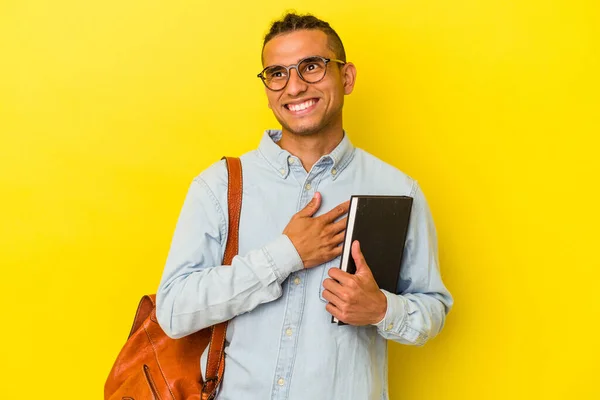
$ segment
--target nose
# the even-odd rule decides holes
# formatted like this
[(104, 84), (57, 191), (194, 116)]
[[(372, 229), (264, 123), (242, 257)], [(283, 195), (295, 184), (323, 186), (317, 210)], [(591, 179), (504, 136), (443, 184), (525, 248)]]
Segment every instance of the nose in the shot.
[(308, 84), (300, 78), (297, 69), (293, 68), (290, 72), (289, 80), (286, 87), (286, 91), (290, 96), (294, 97), (302, 93), (307, 90)]

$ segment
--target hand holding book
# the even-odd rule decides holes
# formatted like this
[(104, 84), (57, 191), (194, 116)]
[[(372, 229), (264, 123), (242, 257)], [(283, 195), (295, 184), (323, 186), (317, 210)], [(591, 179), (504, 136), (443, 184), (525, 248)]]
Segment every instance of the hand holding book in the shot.
[(330, 277), (323, 282), (324, 289), (323, 296), (328, 302), (325, 309), (336, 318), (348, 324), (357, 326), (375, 324), (384, 318), (387, 308), (387, 298), (380, 290), (363, 255), (358, 240), (352, 243), (351, 253), (356, 265), (356, 271), (353, 275), (336, 268), (331, 268), (328, 273)]
[[(353, 325), (379, 322), (385, 315), (378, 312), (381, 302), (381, 297), (387, 299), (381, 289), (391, 293), (396, 293), (410, 217), (413, 199), (407, 196), (353, 195), (350, 204), (339, 271), (334, 268), (329, 270), (329, 275), (336, 280), (346, 291), (328, 281), (328, 286), (339, 291), (330, 290), (329, 296), (334, 299), (332, 306), (328, 305), (328, 310), (333, 316), (332, 323)], [(375, 302), (368, 316), (355, 315), (366, 311), (362, 308), (354, 312), (354, 307), (360, 307), (364, 300), (359, 296), (365, 296), (368, 301)], [(348, 278), (359, 272), (360, 265), (359, 281)], [(377, 288), (379, 295), (372, 291), (373, 286)], [(357, 291), (359, 282), (364, 285)], [(356, 247), (358, 240), (361, 248)], [(335, 307), (338, 302), (341, 307)], [(372, 280), (374, 284), (367, 284)]]

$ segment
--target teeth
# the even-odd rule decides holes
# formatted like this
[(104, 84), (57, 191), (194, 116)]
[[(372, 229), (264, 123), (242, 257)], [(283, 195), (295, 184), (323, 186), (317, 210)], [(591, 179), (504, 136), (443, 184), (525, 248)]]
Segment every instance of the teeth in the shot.
[(290, 104), (288, 107), (291, 111), (298, 112), (296, 111), (301, 111), (315, 104), (315, 101), (311, 99), (303, 103), (294, 105)]

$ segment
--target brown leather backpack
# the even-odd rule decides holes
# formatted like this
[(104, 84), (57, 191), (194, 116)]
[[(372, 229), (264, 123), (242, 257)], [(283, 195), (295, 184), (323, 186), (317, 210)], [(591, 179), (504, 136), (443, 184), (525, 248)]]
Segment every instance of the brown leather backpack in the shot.
[[(155, 305), (155, 295), (146, 295), (140, 301), (128, 339), (118, 356), (105, 383), (104, 394), (105, 400), (143, 400), (147, 399), (166, 400), (208, 400), (213, 399), (222, 380), (225, 362), (224, 349), (227, 321), (179, 339), (170, 339), (157, 323)], [(238, 253), (239, 222), (241, 209), (242, 191), (242, 176), (241, 163), (238, 158), (225, 157), (229, 176), (228, 191), (229, 229), (227, 242), (222, 265), (230, 265), (234, 256)], [(210, 345), (205, 378), (201, 375), (200, 358), (205, 348)]]

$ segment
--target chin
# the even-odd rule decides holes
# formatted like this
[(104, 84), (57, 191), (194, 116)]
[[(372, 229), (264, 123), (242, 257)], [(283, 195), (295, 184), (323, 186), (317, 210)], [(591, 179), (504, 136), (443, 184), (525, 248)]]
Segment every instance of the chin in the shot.
[(284, 126), (285, 130), (286, 130), (292, 134), (300, 136), (309, 136), (317, 134), (320, 130), (318, 127), (286, 127)]
[(283, 121), (279, 121), (284, 129), (289, 132), (295, 135), (304, 136), (308, 136), (316, 134), (324, 128), (324, 124), (314, 123), (297, 123), (292, 125), (288, 124)]

